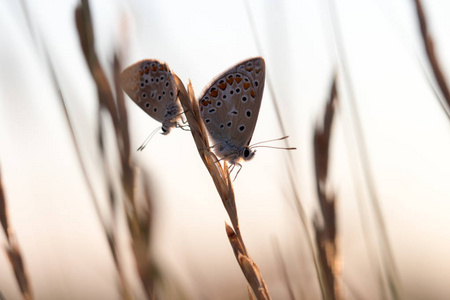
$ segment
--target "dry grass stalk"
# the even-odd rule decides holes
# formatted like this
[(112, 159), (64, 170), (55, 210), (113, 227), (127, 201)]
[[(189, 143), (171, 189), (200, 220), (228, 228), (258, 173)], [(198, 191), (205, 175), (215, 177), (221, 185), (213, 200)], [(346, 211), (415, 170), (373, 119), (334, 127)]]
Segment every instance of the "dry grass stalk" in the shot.
[[(98, 200), (88, 175), (86, 167), (81, 154), (79, 145), (75, 135), (74, 129), (72, 123), (67, 107), (65, 99), (62, 94), (60, 85), (52, 62), (48, 51), (44, 41), (43, 40), (42, 45), (44, 49), (43, 53), (45, 58), (54, 87), (58, 94), (64, 113), (70, 133), (71, 138), (74, 145), (78, 160), (89, 192), (94, 205), (95, 211), (104, 231), (111, 249), (115, 248), (115, 244), (111, 237), (110, 231), (102, 216)], [(30, 33), (34, 33), (34, 28), (32, 25), (28, 9), (26, 5), (25, 0), (20, 1)], [(38, 46), (37, 35), (31, 34), (32, 37), (36, 46)], [(112, 250), (114, 259), (117, 262), (116, 252)]]
[(320, 208), (321, 223), (317, 215), (314, 221), (314, 225), (316, 237), (316, 244), (319, 258), (322, 268), (322, 279), (326, 280), (329, 288), (331, 299), (343, 299), (340, 283), (340, 274), (338, 248), (337, 242), (336, 203), (335, 196), (327, 191), (328, 175), (329, 149), (333, 117), (337, 101), (336, 76), (333, 80), (330, 97), (327, 103), (322, 126), (315, 126), (314, 137), (314, 152), (316, 180), (316, 186)]
[(287, 268), (286, 263), (282, 255), (278, 241), (274, 241), (274, 248), (276, 256), (277, 262), (278, 260), (278, 265), (281, 269), (282, 275), (283, 280), (286, 285), (286, 288), (288, 292), (290, 300), (295, 300), (295, 297), (294, 290), (290, 281)]
[[(246, 278), (248, 283), (257, 299), (270, 299), (267, 287), (257, 266), (253, 261), (248, 255), (244, 253), (244, 249), (236, 234), (233, 229), (229, 225), (225, 223), (226, 230), (229, 240), (234, 252), (236, 258)], [(253, 295), (249, 298), (252, 299)]]
[(249, 300), (255, 300), (255, 296), (254, 298), (251, 287), (247, 285)]
[[(296, 171), (293, 154), (288, 150), (286, 158), (286, 168), (288, 172), (289, 186), (301, 222), (306, 235), (307, 244), (313, 258), (317, 278), (320, 286), (322, 297), (323, 299), (327, 299), (330, 293), (329, 288), (321, 277), (322, 272), (320, 262), (317, 257), (314, 247), (314, 243), (311, 234), (311, 230), (310, 223), (305, 210), (301, 199), (297, 181)], [(267, 73), (266, 78), (268, 89), (270, 93), (278, 123), (283, 136), (288, 136), (285, 125), (284, 124), (280, 107), (270, 76)], [(253, 16), (249, 1), (244, 1), (246, 11), (253, 34), (258, 51), (261, 55), (263, 53), (262, 49), (262, 45), (258, 36), (257, 28)], [(290, 149), (289, 141), (288, 139), (284, 139), (285, 147)]]
[(189, 83), (187, 91), (180, 79), (174, 73), (174, 78), (178, 88), (179, 92), (178, 96), (184, 110), (186, 118), (190, 126), (191, 132), (198, 150), (199, 154), (212, 178), (224, 206), (230, 218), (233, 228), (227, 225), (227, 233), (239, 264), (243, 272), (257, 299), (271, 299), (266, 285), (256, 265), (248, 254), (240, 232), (234, 192), (226, 161), (222, 166), (215, 154), (211, 151), (206, 130), (203, 124), (197, 102), (194, 95), (191, 83)]
[(31, 286), (24, 263), (19, 245), (13, 230), (10, 226), (8, 220), (6, 201), (5, 195), (1, 179), (1, 172), (0, 174), (0, 222), (6, 237), (6, 241), (5, 250), (12, 267), (19, 287), (22, 295), (23, 299), (28, 300), (33, 299), (33, 295)]
[(433, 71), (436, 80), (444, 98), (447, 103), (447, 108), (450, 108), (450, 93), (445, 76), (440, 66), (440, 64), (435, 51), (433, 39), (429, 32), (426, 18), (424, 10), (422, 4), (420, 0), (413, 0), (415, 4), (418, 19), (423, 42), (427, 55), (428, 59)]
[[(127, 113), (122, 90), (119, 81), (121, 69), (117, 55), (114, 56), (113, 69), (114, 93), (107, 79), (105, 72), (100, 64), (94, 46), (94, 34), (88, 1), (82, 0), (75, 12), (75, 17), (81, 45), (85, 58), (97, 88), (98, 99), (100, 106), (100, 114), (103, 110), (110, 116), (115, 133), (117, 149), (120, 159), (120, 172), (121, 186), (124, 198), (123, 208), (127, 222), (131, 241), (131, 247), (135, 260), (138, 274), (148, 299), (156, 299), (156, 294), (154, 284), (156, 273), (154, 264), (150, 254), (152, 220), (151, 197), (148, 187), (144, 184), (144, 191), (139, 199), (136, 192), (138, 176), (136, 167), (131, 158), (130, 151), (130, 142)], [(132, 299), (126, 279), (121, 267), (119, 255), (116, 245), (117, 235), (115, 223), (109, 228), (105, 230), (111, 250), (119, 274), (121, 292), (124, 299)], [(120, 197), (115, 194), (111, 179), (107, 175), (110, 194), (110, 212), (113, 217), (113, 224), (115, 222), (116, 199)], [(103, 137), (102, 130), (99, 130), (99, 144), (103, 159), (105, 170), (108, 168), (105, 151), (103, 144)], [(99, 117), (99, 125), (101, 129), (103, 125)]]
[(116, 90), (117, 109), (119, 116), (120, 123), (118, 136), (122, 137), (118, 144), (122, 168), (122, 186), (126, 196), (124, 206), (128, 227), (131, 237), (132, 244), (131, 244), (139, 276), (142, 283), (148, 299), (156, 299), (154, 283), (155, 279), (156, 269), (150, 254), (151, 250), (151, 233), (153, 216), (151, 192), (147, 183), (145, 172), (143, 175), (143, 189), (142, 198), (138, 198), (136, 193), (137, 189), (138, 169), (132, 161), (130, 153), (130, 145), (127, 114), (122, 89), (120, 85), (120, 76), (121, 68), (117, 57), (114, 58), (114, 78)]
[[(362, 173), (373, 215), (373, 218), (377, 232), (377, 240), (379, 248), (380, 264), (379, 271), (382, 277), (382, 292), (389, 290), (390, 294), (393, 299), (402, 299), (402, 288), (389, 238), (380, 203), (369, 156), (369, 152), (363, 129), (362, 122), (358, 111), (358, 107), (352, 81), (349, 71), (347, 59), (348, 56), (345, 49), (337, 11), (335, 4), (335, 0), (328, 0), (329, 10), (329, 15), (332, 27), (333, 38), (336, 44), (337, 56), (341, 74), (341, 80), (346, 92), (350, 116), (353, 123), (352, 128), (354, 135), (358, 156), (361, 162)], [(385, 295), (385, 298), (389, 296)]]
[[(81, 2), (75, 11), (75, 20), (81, 45), (87, 64), (95, 82), (97, 89), (98, 98), (101, 108), (108, 107), (112, 107), (106, 105), (113, 96), (105, 74), (100, 64), (94, 48), (94, 32), (88, 1), (86, 0), (82, 0)], [(124, 299), (129, 299), (131, 296), (127, 281), (120, 262), (115, 233), (115, 231), (112, 226), (107, 226), (103, 219), (101, 220), (108, 242), (118, 274), (121, 294)], [(99, 144), (102, 155), (105, 161), (103, 145), (101, 136), (102, 134), (100, 129), (99, 131)], [(112, 113), (111, 116), (114, 124), (118, 124), (116, 113)], [(113, 200), (114, 197), (111, 186), (108, 187), (110, 196)], [(99, 119), (99, 128), (102, 128), (101, 124)], [(116, 203), (111, 199), (110, 204)], [(113, 216), (114, 214), (114, 209), (111, 209)], [(99, 218), (103, 218), (100, 214)]]

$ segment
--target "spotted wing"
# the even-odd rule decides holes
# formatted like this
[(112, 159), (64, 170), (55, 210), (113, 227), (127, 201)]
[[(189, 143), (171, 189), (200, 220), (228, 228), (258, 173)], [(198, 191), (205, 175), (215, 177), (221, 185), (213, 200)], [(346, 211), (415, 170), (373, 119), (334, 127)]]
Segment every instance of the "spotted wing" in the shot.
[(261, 103), (264, 88), (265, 74), (265, 64), (264, 59), (260, 57), (256, 57), (244, 61), (230, 68), (216, 78), (212, 82), (205, 90), (199, 101), (199, 105), (204, 123), (212, 138), (216, 143), (225, 144), (241, 149), (249, 144), (253, 134), (257, 120)]
[(178, 114), (173, 115), (173, 110), (181, 111), (181, 107), (177, 99), (177, 89), (171, 72), (167, 65), (156, 60), (143, 60), (126, 68), (121, 74), (121, 83), (122, 87), (129, 97), (142, 109), (149, 115), (156, 120), (163, 123), (172, 119), (176, 119)]

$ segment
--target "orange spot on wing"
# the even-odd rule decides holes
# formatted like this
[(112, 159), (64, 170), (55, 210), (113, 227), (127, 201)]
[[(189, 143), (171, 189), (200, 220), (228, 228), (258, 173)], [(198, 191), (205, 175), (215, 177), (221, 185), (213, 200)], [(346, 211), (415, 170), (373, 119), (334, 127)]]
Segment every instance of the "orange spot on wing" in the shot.
[(218, 91), (216, 90), (212, 91), (211, 90), (210, 96), (213, 97), (217, 97), (218, 93)]
[(246, 82), (244, 82), (243, 86), (245, 90), (249, 88), (250, 87), (250, 83)]
[(250, 93), (253, 99), (254, 97), (255, 99), (255, 93), (253, 89), (250, 91)]
[(227, 84), (225, 82), (218, 85), (218, 87), (222, 90), (224, 90), (226, 88)]
[(154, 64), (154, 67), (153, 65), (151, 71), (153, 72), (157, 70), (157, 68)]
[(255, 73), (256, 71), (256, 74), (261, 73), (259, 72), (263, 69), (259, 68), (261, 69), (256, 69)]
[(135, 84), (132, 89), (133, 91), (137, 91), (138, 90), (138, 86), (139, 85)]
[(211, 102), (210, 100), (203, 100), (201, 104), (204, 106), (206, 106), (212, 103)]
[(231, 84), (233, 83), (234, 79), (235, 78), (231, 77), (226, 80), (228, 84), (232, 85)]
[(148, 74), (150, 70), (149, 67), (146, 67), (144, 71), (146, 75), (147, 74)]
[(246, 70), (250, 72), (251, 71), (253, 70), (253, 67), (247, 67)]
[(141, 70), (139, 72), (139, 76), (142, 76), (144, 72)]
[(240, 83), (242, 79), (243, 78), (237, 77), (235, 79), (237, 83)]

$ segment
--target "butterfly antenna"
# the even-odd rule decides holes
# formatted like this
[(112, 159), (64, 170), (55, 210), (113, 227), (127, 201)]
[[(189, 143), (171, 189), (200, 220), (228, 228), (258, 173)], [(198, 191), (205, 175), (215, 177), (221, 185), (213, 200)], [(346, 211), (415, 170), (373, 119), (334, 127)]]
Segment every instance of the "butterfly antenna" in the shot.
[(157, 127), (157, 128), (153, 130), (145, 140), (141, 146), (136, 150), (138, 151), (143, 151), (144, 147), (145, 148), (152, 138), (161, 127)]
[(254, 146), (250, 147), (253, 149), (254, 148), (270, 148), (275, 149), (290, 150), (295, 150), (298, 148), (294, 147), (279, 147), (269, 146), (259, 145), (261, 146), (252, 147)]
[(290, 136), (286, 136), (279, 138), (265, 141), (259, 142), (252, 145), (249, 147), (253, 148), (253, 146), (258, 145), (264, 143), (266, 143), (276, 141), (287, 139)]
[(254, 148), (262, 148), (260, 147), (276, 149), (289, 150), (295, 150), (298, 148), (294, 147), (279, 147), (267, 146), (261, 145), (259, 144), (265, 143), (282, 140), (286, 139), (290, 136), (286, 136), (276, 139), (269, 140), (256, 143), (250, 146), (249, 148), (253, 149)]

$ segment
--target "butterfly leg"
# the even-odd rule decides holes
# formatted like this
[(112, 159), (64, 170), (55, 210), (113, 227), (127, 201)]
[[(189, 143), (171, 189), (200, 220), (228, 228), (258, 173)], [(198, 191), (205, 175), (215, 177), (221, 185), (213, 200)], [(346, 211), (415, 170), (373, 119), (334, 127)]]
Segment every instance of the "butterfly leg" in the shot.
[(191, 131), (189, 125), (176, 124), (176, 127), (181, 129), (185, 131)]
[(228, 166), (228, 176), (225, 178), (228, 179), (228, 178), (231, 174), (233, 171), (235, 167), (235, 164), (231, 164), (231, 162)]
[(239, 169), (236, 174), (233, 180), (233, 183), (235, 181), (238, 175), (242, 168), (242, 165), (239, 163), (236, 164), (239, 166)]
[(187, 119), (185, 119), (185, 111), (182, 111), (182, 112), (176, 115), (176, 116), (180, 116), (182, 123), (185, 124), (187, 123)]

